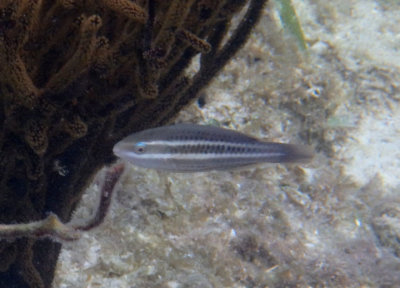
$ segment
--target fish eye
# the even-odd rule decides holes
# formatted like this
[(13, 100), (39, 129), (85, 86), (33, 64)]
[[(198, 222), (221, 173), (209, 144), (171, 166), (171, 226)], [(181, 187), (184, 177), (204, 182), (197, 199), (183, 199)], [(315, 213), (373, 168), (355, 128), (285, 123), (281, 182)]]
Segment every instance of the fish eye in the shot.
[(145, 152), (145, 150), (146, 144), (143, 142), (139, 142), (135, 144), (135, 152), (140, 154)]

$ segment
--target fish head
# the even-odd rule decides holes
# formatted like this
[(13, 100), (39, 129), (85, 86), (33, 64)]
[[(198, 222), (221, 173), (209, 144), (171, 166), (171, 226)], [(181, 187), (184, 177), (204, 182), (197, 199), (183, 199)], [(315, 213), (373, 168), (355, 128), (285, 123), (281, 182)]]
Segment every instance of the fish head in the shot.
[(154, 135), (148, 135), (147, 131), (146, 131), (133, 134), (123, 139), (119, 142), (113, 147), (113, 153), (120, 158), (128, 161), (134, 165), (147, 168), (153, 168), (157, 169), (159, 165), (159, 158), (160, 154), (164, 153), (165, 147), (156, 141)]

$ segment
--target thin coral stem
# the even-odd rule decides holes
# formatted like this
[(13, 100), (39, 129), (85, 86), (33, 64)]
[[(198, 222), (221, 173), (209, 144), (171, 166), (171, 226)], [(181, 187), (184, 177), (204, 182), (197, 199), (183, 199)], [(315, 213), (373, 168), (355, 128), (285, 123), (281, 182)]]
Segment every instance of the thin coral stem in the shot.
[[(268, 0), (252, 0), (243, 18), (238, 26), (226, 43), (218, 52), (216, 52), (212, 62), (207, 63), (208, 65), (202, 65), (199, 72), (194, 76), (193, 81), (190, 86), (183, 90), (181, 96), (175, 98), (176, 105), (171, 105), (169, 109), (163, 109), (163, 113), (159, 114), (157, 119), (158, 123), (164, 123), (175, 115), (175, 109), (179, 109), (189, 103), (194, 99), (193, 96), (197, 94), (202, 88), (206, 86), (217, 73), (233, 56), (244, 44), (249, 36), (251, 30), (258, 22), (262, 13), (263, 9), (262, 9)], [(209, 53), (213, 54), (213, 50)], [(160, 105), (165, 104), (161, 102)], [(214, 46), (213, 49), (217, 49)]]
[(81, 230), (86, 231), (98, 226), (103, 222), (106, 216), (110, 206), (112, 198), (113, 193), (115, 190), (115, 186), (123, 173), (125, 168), (125, 164), (121, 163), (111, 167), (106, 173), (104, 182), (101, 191), (100, 202), (95, 215), (87, 224), (82, 225), (74, 227), (77, 230)]
[(111, 203), (112, 197), (115, 187), (124, 171), (125, 167), (123, 163), (112, 166), (109, 170), (107, 170), (101, 191), (100, 202), (94, 217), (84, 225), (75, 226), (69, 223), (65, 224), (60, 221), (57, 215), (50, 213), (45, 219), (28, 223), (16, 224), (0, 224), (0, 239), (13, 240), (20, 238), (49, 238), (57, 242), (78, 240), (80, 236), (79, 230), (86, 231), (98, 226), (102, 223), (107, 213)]
[(46, 218), (42, 220), (29, 223), (17, 224), (0, 224), (0, 239), (15, 240), (15, 239), (24, 237), (29, 238), (51, 238), (57, 241), (68, 241), (77, 240), (79, 237), (79, 233), (74, 229), (65, 224), (64, 225), (54, 213), (50, 213)]

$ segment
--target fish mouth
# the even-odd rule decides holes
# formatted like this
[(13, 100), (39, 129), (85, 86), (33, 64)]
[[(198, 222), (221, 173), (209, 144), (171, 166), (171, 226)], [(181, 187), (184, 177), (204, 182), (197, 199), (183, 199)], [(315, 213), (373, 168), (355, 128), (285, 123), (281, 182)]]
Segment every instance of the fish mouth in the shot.
[(115, 155), (121, 158), (125, 156), (128, 149), (127, 144), (123, 142), (118, 142), (118, 143), (114, 145), (113, 150), (114, 155)]

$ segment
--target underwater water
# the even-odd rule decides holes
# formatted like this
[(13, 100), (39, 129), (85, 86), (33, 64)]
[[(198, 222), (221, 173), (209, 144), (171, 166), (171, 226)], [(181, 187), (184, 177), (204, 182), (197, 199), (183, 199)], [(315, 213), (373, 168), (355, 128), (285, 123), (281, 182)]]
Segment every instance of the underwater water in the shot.
[[(206, 124), (218, 124), (262, 139), (311, 145), (316, 155), (311, 163), (301, 164), (260, 166), (236, 171), (215, 171), (192, 174), (165, 173), (128, 166), (115, 195), (109, 215), (101, 226), (84, 234), (80, 240), (65, 244), (58, 264), (54, 287), (322, 287), (400, 287), (400, 127), (400, 2), (393, 0), (333, 1), (311, 0), (293, 0), (292, 4), (303, 32), (307, 50), (302, 49), (295, 35), (286, 29), (275, 0), (269, 3), (263, 17), (249, 41), (217, 78), (201, 95), (202, 100), (183, 110), (175, 121)], [(99, 189), (99, 179), (88, 190), (73, 218), (86, 219), (93, 212)]]

